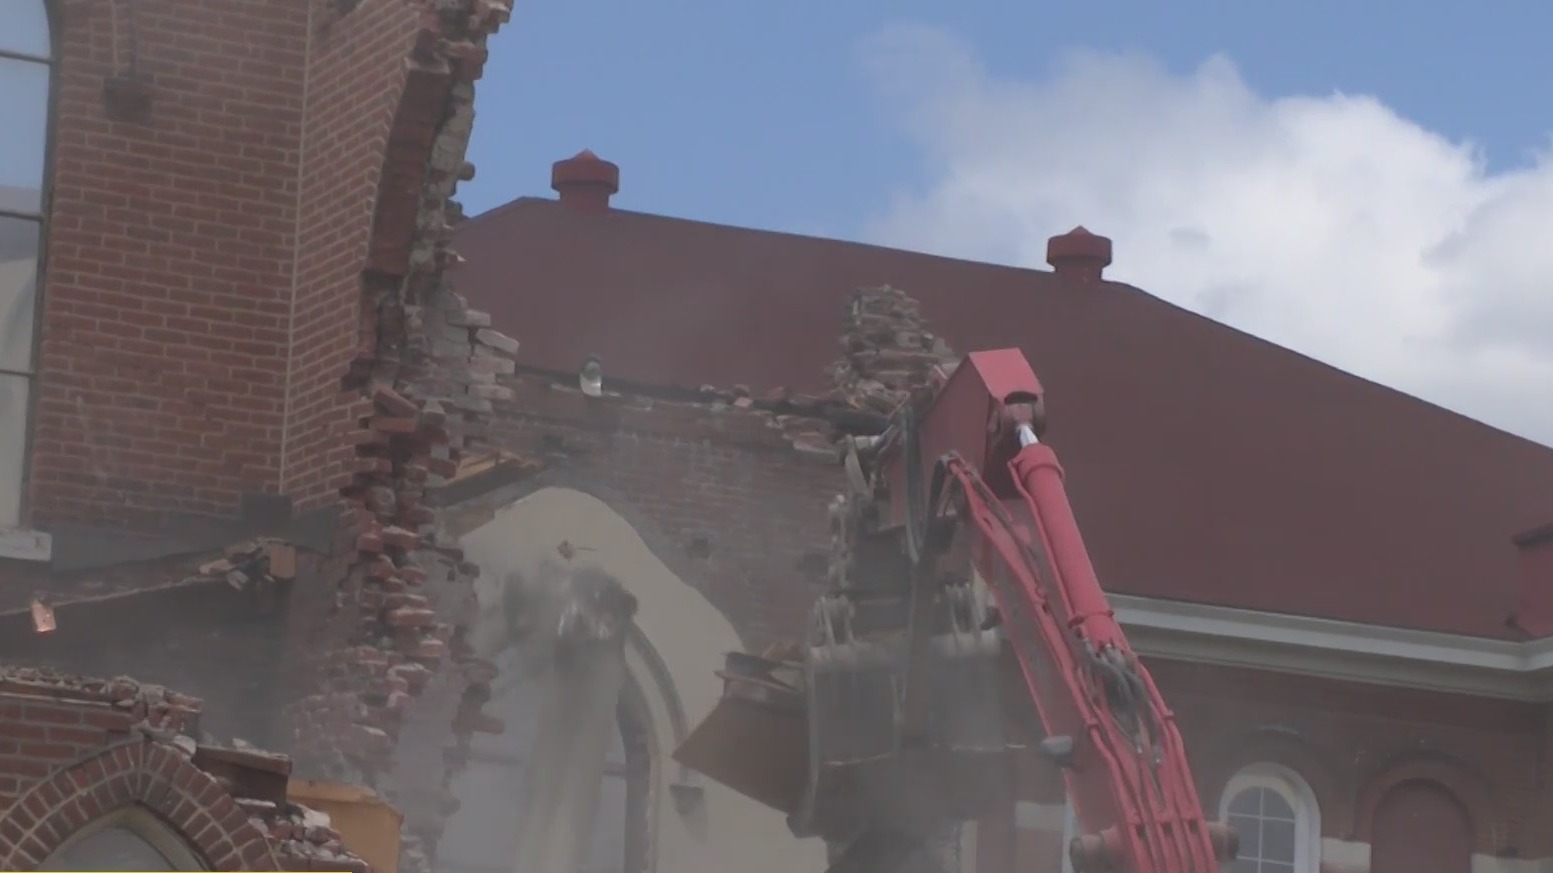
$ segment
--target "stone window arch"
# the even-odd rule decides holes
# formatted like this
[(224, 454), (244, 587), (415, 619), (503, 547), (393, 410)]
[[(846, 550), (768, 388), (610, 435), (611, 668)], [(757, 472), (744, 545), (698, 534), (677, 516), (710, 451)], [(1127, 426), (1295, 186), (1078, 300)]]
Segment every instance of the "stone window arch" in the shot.
[(195, 871), (209, 869), (181, 836), (142, 807), (131, 805), (104, 816), (69, 837), (40, 865), (40, 869), (55, 871), (160, 870)]
[(1321, 845), (1320, 809), (1314, 794), (1304, 779), (1287, 767), (1269, 763), (1258, 763), (1243, 768), (1230, 778), (1221, 795), (1220, 815), (1238, 830), (1240, 837), (1240, 855), (1231, 869), (1236, 873), (1319, 873)]
[(48, 196), (48, 172), (55, 51), (48, 0), (7, 0), (6, 26), (0, 29), (0, 94), (4, 94), (5, 125), (0, 130), (0, 530), (21, 526), (23, 520), (27, 454), (36, 371), (40, 279)]

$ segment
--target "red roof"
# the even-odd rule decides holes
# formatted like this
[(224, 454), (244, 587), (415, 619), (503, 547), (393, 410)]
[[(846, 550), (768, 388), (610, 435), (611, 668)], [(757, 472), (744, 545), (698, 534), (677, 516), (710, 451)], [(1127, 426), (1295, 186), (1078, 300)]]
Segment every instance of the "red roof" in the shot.
[(1063, 458), (1075, 507), (1104, 584), (1116, 592), (1484, 636), (1518, 637), (1506, 624), (1519, 584), (1514, 534), (1553, 521), (1553, 451), (1205, 319), (1123, 283), (1078, 283), (1047, 272), (977, 263), (859, 244), (729, 227), (616, 210), (587, 215), (550, 200), (523, 198), (461, 224), (455, 244), (467, 261), (455, 278), (462, 293), (523, 343), (519, 363), (573, 373), (588, 355), (600, 356), (606, 376), (657, 386), (824, 389), (823, 368), (838, 357), (844, 297), (856, 287), (889, 284), (915, 295), (934, 329), (959, 352), (1016, 345), (1026, 352), (1048, 392), (1049, 440)]

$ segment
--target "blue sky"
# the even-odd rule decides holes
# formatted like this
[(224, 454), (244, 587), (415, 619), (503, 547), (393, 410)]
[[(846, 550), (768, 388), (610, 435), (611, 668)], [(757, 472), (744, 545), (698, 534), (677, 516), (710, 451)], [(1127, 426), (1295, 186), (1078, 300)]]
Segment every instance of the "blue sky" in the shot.
[(524, 195), (549, 196), (550, 163), (587, 147), (622, 165), (621, 208), (761, 228), (853, 239), (1002, 263), (1043, 267), (1045, 239), (1081, 223), (1116, 240), (1116, 262), (1107, 275), (1256, 335), (1520, 434), (1553, 444), (1553, 364), (1553, 151), (1553, 106), (1543, 94), (1553, 75), (1546, 34), (1553, 32), (1553, 4), (1402, 2), (1205, 3), (1096, 0), (1087, 3), (803, 2), (763, 3), (521, 4), (492, 45), (470, 154), (479, 174), (460, 194), (472, 214)]
[(894, 189), (923, 182), (919, 154), (884, 114), (858, 59), (865, 38), (893, 22), (912, 21), (946, 28), (969, 41), (989, 68), (1006, 76), (1035, 79), (1049, 73), (1054, 54), (1070, 48), (1147, 52), (1172, 70), (1187, 70), (1214, 53), (1227, 53), (1256, 91), (1271, 94), (1375, 93), (1399, 113), (1451, 138), (1469, 138), (1483, 145), (1494, 166), (1521, 163), (1551, 132), (1543, 91), (1553, 76), (1546, 35), (1553, 31), (1553, 5), (1526, 2), (1493, 4), (1492, 14), (1462, 2), (1377, 0), (1361, 3), (1308, 0), (1300, 3), (1118, 2), (848, 2), (722, 3), (664, 0), (654, 3), (518, 3), (512, 22), (491, 42), (492, 58), (479, 88), (479, 119), (471, 153), (480, 175), (462, 194), (473, 213), (521, 195), (549, 195), (549, 163), (587, 146), (623, 166), (622, 207), (762, 228), (823, 229), (831, 236), (857, 237), (865, 215)]

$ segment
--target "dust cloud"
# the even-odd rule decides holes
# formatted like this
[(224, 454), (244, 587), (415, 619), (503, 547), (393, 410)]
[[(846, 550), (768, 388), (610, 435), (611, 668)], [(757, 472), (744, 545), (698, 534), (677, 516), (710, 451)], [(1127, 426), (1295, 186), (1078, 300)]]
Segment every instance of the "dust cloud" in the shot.
[(616, 579), (596, 569), (546, 561), (533, 576), (507, 572), (492, 592), (494, 603), (482, 605), (484, 627), (478, 629), (479, 646), (493, 652), (514, 645), (523, 670), (539, 685), (537, 727), (532, 746), (523, 757), (531, 763), (522, 788), (512, 873), (576, 873), (581, 868), (598, 811), (607, 753), (616, 723), (616, 706), (626, 678), (624, 643), (637, 603)]

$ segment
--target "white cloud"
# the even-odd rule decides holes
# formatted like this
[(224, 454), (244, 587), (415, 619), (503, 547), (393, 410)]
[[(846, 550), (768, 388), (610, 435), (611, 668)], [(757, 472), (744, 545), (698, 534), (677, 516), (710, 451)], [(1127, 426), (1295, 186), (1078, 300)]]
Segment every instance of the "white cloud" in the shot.
[(1450, 141), (1399, 116), (1374, 98), (1344, 95), (1267, 98), (1249, 89), (1230, 60), (1216, 56), (1185, 76), (1170, 72), (1144, 56), (1075, 52), (1042, 81), (1009, 81), (990, 76), (964, 44), (933, 28), (902, 26), (883, 31), (865, 45), (864, 59), (891, 109), (924, 154), (932, 179), (923, 190), (899, 195), (866, 229), (872, 242), (983, 260), (1042, 267), (1047, 237), (1080, 223), (1115, 240), (1116, 260), (1107, 275), (1249, 332), (1517, 433), (1553, 443), (1553, 154), (1515, 172), (1490, 172), (1473, 146)]

